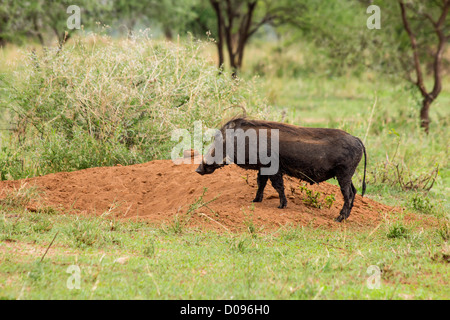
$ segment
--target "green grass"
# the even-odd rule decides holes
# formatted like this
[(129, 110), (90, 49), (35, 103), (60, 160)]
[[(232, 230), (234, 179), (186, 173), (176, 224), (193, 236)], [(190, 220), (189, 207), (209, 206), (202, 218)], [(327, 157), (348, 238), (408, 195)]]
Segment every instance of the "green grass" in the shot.
[[(279, 229), (262, 233), (257, 231), (239, 234), (221, 234), (185, 226), (181, 229), (164, 228), (134, 221), (119, 221), (101, 217), (88, 218), (48, 209), (35, 212), (28, 212), (23, 205), (13, 207), (2, 202), (0, 209), (0, 299), (410, 299), (448, 299), (450, 295), (450, 271), (447, 259), (450, 253), (448, 223), (437, 230), (417, 224), (408, 224), (399, 217), (396, 221), (384, 220), (378, 228), (362, 230), (349, 230), (343, 226), (333, 231), (320, 228), (283, 226)], [(379, 289), (370, 289), (367, 284), (371, 278), (370, 265), (381, 270)], [(71, 266), (80, 267), (80, 289), (69, 289), (67, 283), (73, 284)], [(44, 257), (45, 252), (54, 238), (54, 242)]]

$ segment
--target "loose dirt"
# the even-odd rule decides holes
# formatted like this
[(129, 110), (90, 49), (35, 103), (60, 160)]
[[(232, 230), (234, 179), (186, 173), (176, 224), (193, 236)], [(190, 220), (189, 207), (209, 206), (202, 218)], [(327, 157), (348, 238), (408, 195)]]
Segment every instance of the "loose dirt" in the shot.
[[(176, 165), (170, 160), (157, 160), (139, 165), (92, 168), (74, 172), (63, 172), (18, 181), (4, 181), (0, 183), (0, 198), (4, 198), (7, 192), (22, 186), (28, 187), (35, 186), (42, 191), (40, 200), (29, 205), (28, 210), (39, 212), (39, 207), (50, 206), (62, 209), (66, 212), (83, 215), (103, 215), (116, 218), (142, 219), (152, 223), (170, 225), (177, 219), (190, 226), (225, 231), (245, 230), (252, 225), (261, 229), (270, 230), (286, 226), (302, 226), (309, 225), (315, 227), (335, 228), (343, 226), (335, 221), (343, 204), (343, 200), (339, 187), (325, 182), (318, 185), (309, 185), (289, 177), (285, 177), (285, 187), (288, 204), (286, 209), (278, 209), (279, 201), (278, 195), (269, 182), (266, 188), (263, 202), (251, 204), (257, 189), (256, 172), (242, 169), (235, 165), (230, 165), (218, 170), (212, 174), (202, 176), (194, 172), (198, 164), (188, 164)], [(357, 194), (351, 214), (345, 225), (351, 228), (368, 227), (372, 228), (380, 223), (385, 215), (395, 215), (401, 211)], [(317, 208), (304, 202), (308, 198), (305, 190), (299, 189), (302, 184), (312, 191), (321, 193), (319, 198), (322, 208)], [(325, 203), (325, 197), (334, 194), (336, 199), (329, 209)]]

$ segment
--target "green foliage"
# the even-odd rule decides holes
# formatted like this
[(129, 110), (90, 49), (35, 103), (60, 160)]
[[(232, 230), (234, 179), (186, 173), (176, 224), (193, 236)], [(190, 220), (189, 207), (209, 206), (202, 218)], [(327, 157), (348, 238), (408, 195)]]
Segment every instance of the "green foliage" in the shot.
[(444, 221), (437, 230), (438, 235), (442, 238), (443, 241), (449, 241), (450, 239), (450, 224), (448, 221)]
[[(320, 74), (332, 77), (349, 75), (360, 76), (369, 70), (375, 72), (382, 73), (384, 77), (391, 77), (397, 81), (408, 77), (414, 70), (414, 66), (410, 41), (402, 23), (400, 7), (397, 1), (384, 0), (372, 3), (380, 7), (381, 15), (381, 29), (368, 29), (366, 23), (371, 14), (365, 11), (371, 3), (363, 1), (333, 1), (324, 5), (320, 2), (312, 0), (293, 1), (285, 1), (288, 6), (301, 9), (294, 19), (281, 19), (276, 28), (280, 40), (276, 45), (271, 55), (262, 60), (256, 62), (252, 59), (251, 63), (253, 71), (262, 75), (270, 73), (271, 75), (300, 77), (306, 73), (310, 75)], [(408, 1), (408, 14), (413, 32), (417, 38), (418, 51), (424, 74), (430, 74), (432, 67), (437, 40), (432, 24), (426, 15), (435, 20), (439, 17), (441, 8), (439, 1), (432, 1), (424, 2), (419, 0)], [(445, 24), (444, 33), (448, 35), (450, 31), (449, 24)], [(444, 67), (449, 68), (448, 58), (444, 55)], [(289, 52), (297, 52), (297, 58)], [(279, 2), (275, 5), (284, 6)]]
[(154, 257), (155, 253), (155, 244), (153, 240), (149, 241), (147, 241), (143, 246), (142, 251), (143, 255), (150, 258)]
[(77, 5), (80, 9), (82, 29), (91, 31), (98, 29), (99, 25), (108, 27), (108, 34), (127, 36), (140, 29), (151, 28), (159, 35), (163, 35), (169, 38), (174, 37), (178, 34), (185, 36), (190, 32), (198, 36), (205, 37), (208, 30), (215, 30), (216, 24), (213, 11), (208, 1), (198, 0), (154, 0), (146, 1), (130, 0), (126, 1), (120, 0), (103, 1), (89, 0), (79, 0), (75, 3), (67, 0), (33, 0), (27, 1), (5, 0), (0, 3), (0, 47), (6, 43), (26, 44), (31, 40), (38, 41), (42, 45), (50, 45), (55, 37), (60, 42), (77, 34), (78, 30), (68, 30), (67, 21), (72, 13), (67, 13), (67, 8), (71, 5)]
[(326, 70), (318, 70), (327, 72), (330, 76), (347, 74), (349, 70), (355, 72), (361, 72), (361, 68), (365, 68), (364, 63), (369, 54), (364, 47), (368, 37), (370, 36), (366, 27), (366, 20), (368, 16), (365, 12), (366, 7), (352, 1), (333, 1), (327, 4), (326, 6), (319, 2), (311, 0), (303, 1), (305, 5), (305, 9), (302, 13), (302, 24), (298, 31), (294, 33), (294, 39), (302, 38), (314, 43), (317, 57), (316, 62), (319, 68), (323, 66), (323, 57), (326, 57), (328, 66), (324, 66)]
[(333, 204), (336, 199), (335, 200), (335, 195), (333, 194), (326, 196), (324, 200), (325, 200), (326, 207), (329, 209), (331, 208)]
[(33, 186), (29, 188), (25, 182), (20, 188), (13, 191), (8, 191), (3, 199), (0, 200), (0, 206), (3, 208), (26, 207), (30, 203), (32, 199), (36, 199), (39, 197), (40, 191), (39, 189)]
[(10, 137), (9, 145), (3, 148), (0, 157), (3, 178), (18, 178), (31, 174), (43, 174), (51, 172), (76, 170), (90, 167), (140, 163), (154, 159), (169, 159), (172, 148), (179, 142), (170, 140), (172, 131), (178, 128), (193, 130), (193, 121), (201, 120), (207, 128), (219, 126), (223, 120), (237, 113), (228, 107), (237, 104), (245, 105), (248, 112), (260, 117), (265, 104), (254, 93), (252, 81), (234, 80), (227, 74), (220, 75), (210, 61), (201, 56), (204, 44), (191, 40), (181, 44), (152, 41), (144, 36), (134, 39), (116, 41), (104, 36), (93, 35), (77, 39), (73, 45), (66, 45), (62, 51), (49, 49), (39, 56), (31, 54), (27, 63), (21, 66), (10, 91), (11, 103), (7, 106), (12, 109), (19, 137)]
[(51, 221), (46, 217), (48, 216), (44, 215), (36, 214), (30, 218), (31, 226), (33, 232), (38, 233), (43, 233), (51, 231), (53, 227)]
[(68, 236), (72, 241), (74, 246), (80, 248), (85, 248), (94, 246), (101, 247), (103, 243), (102, 235), (98, 233), (98, 228), (92, 226), (94, 222), (84, 221), (74, 221), (73, 225), (68, 229)]
[(323, 201), (320, 198), (322, 197), (322, 193), (318, 191), (317, 192), (311, 191), (313, 190), (308, 189), (306, 185), (300, 185), (299, 188), (303, 194), (304, 192), (306, 196), (303, 200), (304, 203), (312, 207), (320, 209), (324, 207), (324, 206), (329, 209), (333, 204), (335, 200), (335, 195), (333, 194), (326, 196)]
[(207, 205), (209, 204), (216, 200), (219, 197), (217, 196), (210, 200), (206, 202), (203, 199), (207, 192), (208, 188), (204, 187), (203, 190), (202, 195), (190, 205), (186, 213), (187, 216), (189, 217), (199, 209), (203, 207), (207, 208), (208, 209), (215, 215), (217, 214)]
[(67, 26), (67, 21), (72, 13), (67, 13), (67, 8), (71, 5), (77, 5), (80, 9), (80, 17), (83, 28), (94, 30), (98, 21), (108, 22), (113, 5), (110, 1), (79, 0), (75, 3), (68, 0), (39, 0), (23, 1), (7, 0), (0, 3), (0, 46), (5, 42), (10, 42), (18, 44), (26, 44), (32, 41), (38, 41), (42, 45), (47, 45), (51, 44), (54, 37), (61, 43), (72, 35), (77, 32), (77, 29), (69, 30)]
[(427, 196), (420, 194), (415, 194), (411, 197), (410, 202), (410, 204), (412, 208), (418, 211), (425, 213), (432, 213), (434, 205), (433, 205), (428, 196)]
[(386, 234), (387, 237), (391, 239), (400, 238), (407, 238), (409, 234), (409, 230), (400, 222), (395, 222), (389, 226), (389, 229), (387, 233)]
[[(180, 234), (183, 232), (183, 228), (186, 223), (179, 218), (178, 214), (176, 214), (172, 221), (168, 226), (168, 231), (174, 234)], [(162, 229), (165, 230), (165, 228)]]
[[(202, 208), (206, 208), (215, 215), (217, 215), (215, 211), (211, 209), (208, 205), (214, 201), (219, 197), (217, 196), (210, 200), (205, 202), (204, 197), (208, 189), (203, 187), (202, 195), (191, 204), (181, 219), (177, 213), (174, 217), (172, 222), (168, 226), (168, 231), (174, 234), (181, 234), (186, 225), (188, 224), (193, 214), (204, 215), (203, 213), (197, 211)], [(166, 230), (165, 226), (162, 230)]]
[(305, 186), (299, 186), (300, 190), (306, 194), (306, 197), (307, 198), (303, 199), (304, 203), (315, 208), (321, 208), (322, 206), (320, 202), (320, 197), (321, 193), (319, 192), (315, 192), (309, 189)]
[(246, 228), (250, 234), (253, 238), (256, 238), (258, 229), (253, 220), (253, 215), (255, 208), (255, 206), (253, 202), (250, 207), (250, 213), (247, 213), (244, 208), (241, 209), (245, 217), (244, 222), (244, 226), (245, 224)]
[(229, 242), (229, 246), (231, 250), (242, 254), (246, 252), (251, 244), (251, 241), (247, 238), (236, 238), (238, 239), (233, 239), (230, 241)]

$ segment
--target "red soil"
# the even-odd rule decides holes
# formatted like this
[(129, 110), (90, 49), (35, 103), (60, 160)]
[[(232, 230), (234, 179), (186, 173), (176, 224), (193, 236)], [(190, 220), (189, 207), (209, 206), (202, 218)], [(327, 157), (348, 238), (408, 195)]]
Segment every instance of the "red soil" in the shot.
[[(268, 182), (263, 202), (254, 204), (253, 210), (251, 202), (255, 195), (257, 187), (255, 171), (246, 171), (234, 165), (227, 166), (209, 175), (201, 176), (195, 172), (196, 164), (175, 165), (171, 160), (158, 160), (138, 165), (94, 168), (68, 173), (64, 172), (17, 181), (5, 181), (0, 183), (0, 198), (4, 198), (7, 191), (19, 187), (25, 183), (29, 186), (36, 186), (43, 191), (40, 201), (30, 206), (29, 210), (35, 211), (42, 206), (62, 207), (73, 213), (87, 215), (106, 215), (110, 217), (143, 219), (152, 223), (168, 225), (173, 222), (176, 216), (190, 226), (206, 228), (224, 231), (246, 230), (246, 221), (252, 221), (258, 227), (271, 230), (287, 225), (298, 226), (310, 225), (331, 228), (343, 226), (333, 220), (339, 215), (343, 202), (339, 187), (324, 182), (318, 185), (306, 185), (310, 190), (322, 192), (321, 201), (328, 195), (334, 194), (336, 200), (329, 210), (325, 207), (320, 209), (305, 204), (306, 194), (298, 188), (305, 183), (285, 176), (285, 185), (288, 207), (284, 209), (278, 209), (279, 201), (278, 194)], [(399, 210), (377, 202), (357, 194), (352, 212), (345, 225), (349, 227), (375, 227), (382, 221), (384, 215), (390, 215)], [(214, 201), (187, 214), (190, 207), (202, 195), (204, 188), (208, 188), (202, 202), (207, 202), (217, 197)]]

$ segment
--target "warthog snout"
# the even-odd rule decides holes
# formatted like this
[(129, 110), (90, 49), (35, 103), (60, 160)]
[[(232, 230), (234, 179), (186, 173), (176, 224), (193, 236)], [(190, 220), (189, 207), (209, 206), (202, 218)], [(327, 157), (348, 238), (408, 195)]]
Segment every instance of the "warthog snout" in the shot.
[(202, 175), (206, 174), (205, 173), (203, 167), (203, 166), (204, 165), (200, 164), (195, 171), (196, 172)]
[(195, 171), (201, 175), (210, 174), (214, 172), (216, 170), (217, 166), (213, 165), (208, 165), (202, 162), (197, 168)]

